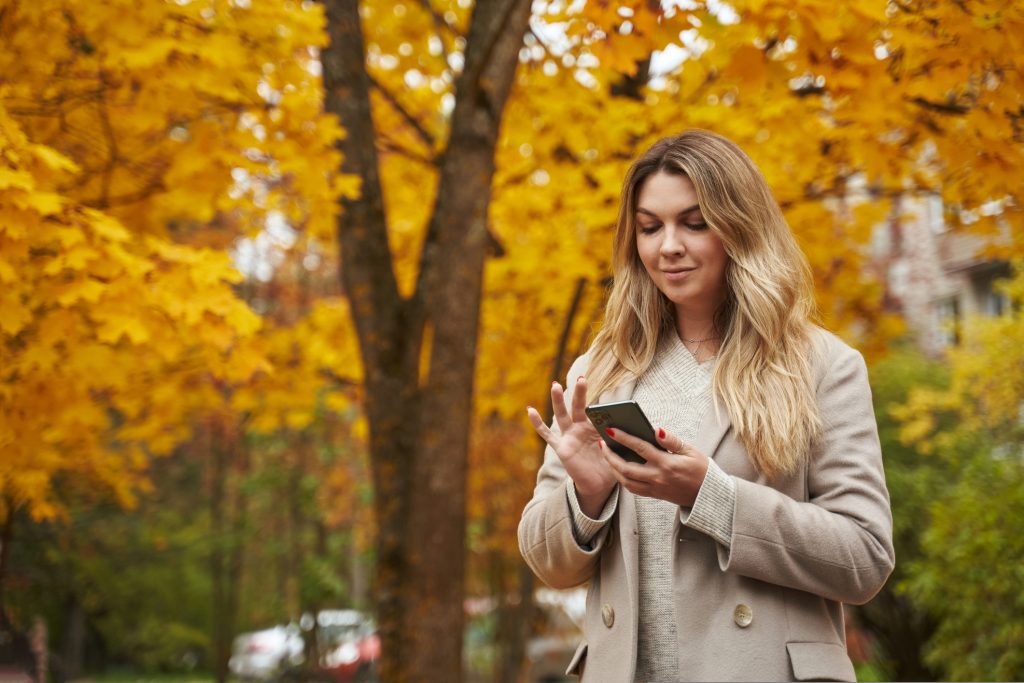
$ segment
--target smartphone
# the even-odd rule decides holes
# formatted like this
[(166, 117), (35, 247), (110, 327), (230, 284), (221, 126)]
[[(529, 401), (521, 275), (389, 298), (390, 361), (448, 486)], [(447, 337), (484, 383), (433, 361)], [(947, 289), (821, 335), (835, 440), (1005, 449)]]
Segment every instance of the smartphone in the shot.
[(638, 404), (632, 400), (592, 405), (585, 409), (586, 414), (608, 446), (616, 453), (625, 460), (642, 464), (646, 462), (644, 458), (631, 449), (616, 441), (605, 432), (609, 428), (624, 431), (659, 448), (654, 429)]

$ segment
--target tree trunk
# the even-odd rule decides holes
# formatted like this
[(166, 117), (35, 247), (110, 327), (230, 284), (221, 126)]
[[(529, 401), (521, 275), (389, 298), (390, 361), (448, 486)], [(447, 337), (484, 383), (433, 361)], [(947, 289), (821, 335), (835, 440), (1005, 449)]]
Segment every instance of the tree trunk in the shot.
[(86, 627), (86, 615), (81, 603), (75, 593), (71, 593), (65, 604), (64, 617), (65, 621), (62, 642), (61, 665), (60, 674), (61, 680), (68, 681), (80, 679), (84, 671), (84, 662)]
[[(526, 647), (531, 635), (531, 621), (535, 580), (532, 570), (520, 559), (518, 566), (518, 597), (509, 605), (508, 596), (501, 594), (500, 631), (504, 637), (500, 644), (501, 656), (498, 683), (515, 683), (519, 682), (526, 653)], [(564, 382), (571, 332), (580, 309), (587, 282), (584, 277), (577, 281), (563, 324), (551, 370), (550, 381)], [(545, 400), (546, 413), (549, 423), (552, 416), (550, 400)], [(544, 449), (542, 445), (538, 466), (543, 463)]]
[[(529, 0), (480, 0), (474, 8), (465, 50), (465, 68), (457, 80), (448, 146), (439, 161), (440, 183), (422, 254), (419, 280), (413, 295), (405, 301), (399, 296), (388, 245), (357, 0), (324, 0), (331, 44), (321, 53), (327, 110), (337, 114), (348, 134), (339, 144), (344, 155), (342, 172), (358, 174), (362, 180), (361, 198), (344, 201), (338, 228), (344, 286), (351, 304), (365, 372), (365, 408), (370, 428), (370, 447), (378, 530), (377, 615), (381, 631), (383, 656), (382, 677), (385, 683), (461, 679), (466, 468), (483, 265), (489, 240), (487, 218), (497, 136), (529, 16)], [(423, 340), (428, 339), (428, 368), (419, 368)]]
[(388, 246), (373, 124), (357, 0), (324, 0), (330, 43), (321, 53), (326, 109), (338, 115), (348, 134), (339, 145), (344, 155), (342, 173), (358, 173), (362, 181), (360, 199), (343, 201), (343, 215), (338, 222), (342, 284), (349, 298), (364, 367), (365, 387), (364, 408), (370, 428), (370, 455), (378, 533), (377, 543), (376, 614), (382, 646), (381, 676), (384, 682), (402, 681), (406, 658), (402, 633), (405, 610), (399, 593), (406, 580), (405, 546), (411, 462), (416, 442), (414, 418), (417, 398), (417, 367), (421, 316), (412, 316), (412, 307), (399, 297)]
[(210, 556), (210, 568), (212, 583), (214, 677), (218, 683), (225, 683), (228, 671), (229, 648), (227, 626), (224, 620), (224, 608), (226, 590), (224, 573), (225, 553), (224, 541), (225, 525), (226, 455), (218, 442), (214, 418), (210, 418), (205, 425), (208, 451), (212, 468), (210, 475), (210, 520), (213, 543)]
[(10, 556), (11, 545), (13, 541), (14, 523), (14, 513), (15, 507), (10, 499), (7, 499), (4, 506), (6, 511), (6, 517), (3, 522), (2, 529), (0, 532), (0, 610), (5, 603), (5, 590), (7, 581), (8, 565), (10, 560)]
[(939, 673), (931, 668), (925, 661), (924, 653), (928, 642), (938, 627), (928, 613), (916, 607), (904, 597), (897, 594), (887, 586), (867, 605), (856, 608), (856, 618), (877, 641), (876, 650), (885, 664), (884, 673), (894, 681), (913, 681), (938, 680)]
[(228, 432), (231, 428), (214, 415), (206, 422), (207, 446), (212, 468), (210, 475), (210, 502), (211, 534), (214, 539), (210, 557), (210, 568), (212, 579), (214, 677), (220, 683), (225, 683), (228, 677), (228, 665), (239, 603), (243, 560), (242, 528), (244, 524), (244, 500), (240, 491), (232, 491), (228, 481), (232, 467), (245, 469), (247, 465), (244, 453), (239, 450), (238, 434)]
[(233, 640), (236, 633), (244, 571), (246, 542), (245, 537), (245, 528), (247, 524), (247, 498), (240, 483), (248, 473), (250, 464), (248, 448), (243, 436), (231, 422), (225, 422), (225, 432), (232, 432), (226, 436), (235, 481), (230, 490), (232, 518), (230, 524), (229, 552), (225, 569), (226, 578), (225, 611), (224, 620), (227, 634), (226, 647), (229, 659)]

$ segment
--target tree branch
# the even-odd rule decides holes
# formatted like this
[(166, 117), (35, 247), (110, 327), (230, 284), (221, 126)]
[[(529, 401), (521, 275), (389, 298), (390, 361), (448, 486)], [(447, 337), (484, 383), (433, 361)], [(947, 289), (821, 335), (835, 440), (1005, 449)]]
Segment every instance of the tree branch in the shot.
[(367, 77), (372, 87), (379, 92), (382, 96), (399, 114), (416, 132), (421, 139), (432, 152), (435, 147), (436, 141), (434, 137), (421, 123), (416, 117), (411, 114), (392, 92), (375, 79), (371, 74), (367, 73)]
[(825, 94), (825, 89), (823, 86), (809, 85), (790, 90), (792, 94), (800, 98)]
[[(466, 59), (466, 67), (461, 81), (470, 88), (475, 90), (481, 85), (480, 80), (483, 73), (491, 62), (492, 55), (500, 42), (497, 38), (509, 22), (514, 11), (521, 0), (507, 0), (504, 10), (500, 12), (496, 12), (488, 26), (478, 25), (486, 35), (482, 36), (471, 36), (471, 39), (486, 46), (486, 50), (471, 65), (469, 61), (470, 55), (467, 50)], [(474, 14), (482, 9), (479, 4), (474, 7)], [(480, 87), (482, 91), (487, 92), (486, 88)]]
[(415, 162), (435, 168), (439, 165), (437, 157), (430, 157), (418, 153), (402, 145), (393, 139), (382, 134), (378, 144), (383, 151), (394, 153)]
[(910, 102), (926, 110), (948, 115), (966, 115), (970, 110), (970, 106), (958, 104), (952, 102), (942, 103), (934, 102), (919, 96), (909, 99)]
[(96, 99), (97, 109), (102, 131), (108, 145), (108, 158), (102, 172), (100, 206), (109, 206), (109, 196), (113, 173), (119, 158), (118, 147), (112, 124), (107, 111), (105, 97), (107, 84), (102, 72), (99, 79), (103, 87), (99, 89)]
[(610, 95), (617, 97), (624, 97), (638, 101), (643, 101), (644, 97), (642, 89), (648, 82), (650, 78), (650, 58), (636, 61), (637, 69), (636, 73), (632, 75), (626, 74), (620, 74), (620, 80), (610, 86)]
[(158, 177), (151, 180), (142, 188), (134, 192), (111, 196), (105, 192), (99, 198), (92, 200), (83, 200), (82, 204), (91, 208), (100, 209), (107, 209), (113, 206), (117, 206), (129, 204), (144, 200), (153, 194), (165, 189), (162, 177)]
[(394, 355), (401, 353), (399, 336), (404, 306), (399, 292), (386, 232), (387, 225), (375, 142), (377, 135), (372, 117), (361, 20), (357, 0), (322, 0), (328, 19), (329, 43), (321, 52), (326, 111), (338, 116), (348, 135), (338, 143), (343, 155), (342, 172), (358, 175), (362, 182), (360, 198), (342, 200), (343, 213), (337, 224), (342, 259), (341, 272), (344, 288), (351, 300), (353, 316), (367, 368), (368, 382), (372, 385), (376, 378), (370, 374), (392, 362)]
[(455, 27), (448, 23), (444, 16), (437, 12), (429, 0), (420, 0), (421, 7), (430, 15), (434, 22), (435, 26), (438, 30), (438, 37), (440, 38), (441, 28), (449, 33), (454, 37), (462, 37)]

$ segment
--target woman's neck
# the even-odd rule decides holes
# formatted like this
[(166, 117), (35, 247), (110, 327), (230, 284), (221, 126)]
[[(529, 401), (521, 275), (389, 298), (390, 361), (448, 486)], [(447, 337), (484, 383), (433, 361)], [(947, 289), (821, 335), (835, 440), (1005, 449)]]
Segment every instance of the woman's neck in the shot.
[(703, 362), (716, 356), (720, 348), (721, 342), (720, 336), (715, 327), (713, 316), (707, 316), (683, 315), (681, 311), (677, 310), (676, 323), (676, 331), (684, 345), (698, 362)]
[(682, 341), (699, 340), (717, 336), (713, 316), (701, 317), (685, 317), (677, 312), (676, 321), (676, 329)]

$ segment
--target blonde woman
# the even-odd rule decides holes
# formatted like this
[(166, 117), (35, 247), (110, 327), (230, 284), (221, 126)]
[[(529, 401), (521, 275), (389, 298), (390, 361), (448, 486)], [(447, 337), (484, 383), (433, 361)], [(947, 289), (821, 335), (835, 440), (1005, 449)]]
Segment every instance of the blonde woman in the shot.
[[(572, 365), (565, 389), (556, 383), (551, 390), (555, 418), (550, 429), (532, 407), (527, 414), (548, 446), (533, 497), (524, 510), (519, 529), (520, 552), (538, 577), (553, 588), (566, 588), (589, 582), (584, 639), (568, 669), (587, 683), (753, 680), (856, 680), (845, 646), (843, 603), (863, 604), (881, 588), (894, 566), (890, 508), (865, 365), (860, 354), (810, 321), (814, 303), (810, 271), (760, 171), (738, 146), (713, 133), (695, 130), (656, 143), (633, 164), (625, 180), (614, 245), (614, 280), (603, 325), (589, 351)], [(658, 448), (616, 429), (609, 436), (639, 453), (647, 462), (629, 463), (610, 450), (583, 413), (587, 403), (635, 399), (657, 430)]]

